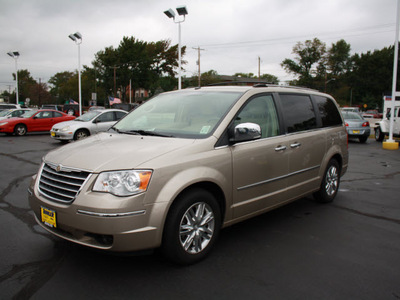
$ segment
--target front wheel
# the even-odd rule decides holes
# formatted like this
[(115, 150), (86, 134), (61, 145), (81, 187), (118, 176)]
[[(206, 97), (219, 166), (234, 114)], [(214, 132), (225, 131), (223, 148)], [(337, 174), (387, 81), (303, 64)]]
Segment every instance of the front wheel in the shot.
[(27, 130), (26, 126), (22, 124), (17, 124), (19, 125), (16, 125), (14, 129), (14, 133), (18, 136), (22, 136), (26, 135), (27, 131)]
[(220, 208), (214, 196), (209, 192), (205, 190), (196, 188), (186, 192), (178, 198), (172, 207), (166, 221), (163, 238), (162, 249), (165, 256), (170, 260), (179, 264), (192, 264), (197, 262), (206, 257), (211, 250), (218, 236), (221, 225), (221, 215)]
[(382, 142), (383, 141), (385, 136), (383, 132), (381, 131), (380, 127), (376, 127), (378, 128), (375, 128), (375, 140), (379, 142)]
[(319, 202), (324, 203), (328, 203), (333, 201), (339, 189), (340, 179), (340, 168), (339, 164), (336, 159), (331, 159), (328, 164), (320, 188), (321, 189), (314, 194), (315, 199)]
[(80, 129), (75, 133), (74, 138), (74, 140), (81, 140), (89, 136), (91, 134), (85, 129)]

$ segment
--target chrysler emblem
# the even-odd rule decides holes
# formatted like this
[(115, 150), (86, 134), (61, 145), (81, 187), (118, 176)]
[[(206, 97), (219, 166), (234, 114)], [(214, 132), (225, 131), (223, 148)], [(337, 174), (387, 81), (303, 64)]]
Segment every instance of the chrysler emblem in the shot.
[(61, 171), (62, 167), (62, 165), (60, 164), (56, 166), (56, 171), (59, 172)]

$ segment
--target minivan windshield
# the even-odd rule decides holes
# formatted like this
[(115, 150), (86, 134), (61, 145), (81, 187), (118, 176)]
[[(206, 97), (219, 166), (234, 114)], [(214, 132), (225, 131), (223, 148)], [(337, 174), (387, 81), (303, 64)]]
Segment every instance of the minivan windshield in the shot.
[(137, 108), (119, 122), (112, 128), (120, 133), (148, 135), (154, 135), (185, 138), (204, 138), (210, 136), (216, 128), (216, 127), (232, 106), (239, 98), (242, 93), (234, 92), (203, 91), (198, 90), (167, 93), (159, 95)]

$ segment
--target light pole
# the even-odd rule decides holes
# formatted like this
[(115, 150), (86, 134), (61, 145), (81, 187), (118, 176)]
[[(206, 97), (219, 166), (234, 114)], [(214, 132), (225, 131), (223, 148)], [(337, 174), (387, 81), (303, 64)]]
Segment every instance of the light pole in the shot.
[(15, 62), (16, 76), (16, 104), (19, 104), (19, 100), (18, 83), (18, 73), (17, 60), (20, 55), (18, 51), (11, 51), (7, 53), (10, 57), (14, 58)]
[(78, 32), (69, 35), (69, 38), (75, 42), (78, 47), (78, 79), (79, 97), (79, 115), (82, 115), (82, 106), (81, 87), (81, 73), (80, 54), (80, 45), (82, 42), (82, 35)]
[(181, 87), (181, 23), (185, 21), (185, 17), (188, 13), (186, 6), (180, 6), (176, 8), (177, 11), (180, 16), (184, 16), (182, 20), (175, 20), (175, 12), (171, 9), (164, 11), (165, 15), (169, 16), (168, 17), (173, 19), (175, 23), (179, 24), (179, 34), (178, 53), (179, 66), (178, 75), (178, 88), (180, 91)]

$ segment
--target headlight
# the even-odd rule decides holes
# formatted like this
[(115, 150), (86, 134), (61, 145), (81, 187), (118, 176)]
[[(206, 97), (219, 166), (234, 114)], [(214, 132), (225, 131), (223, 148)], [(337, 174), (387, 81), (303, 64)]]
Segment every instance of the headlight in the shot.
[(61, 131), (69, 131), (70, 130), (70, 126), (66, 126), (62, 128)]
[(6, 125), (8, 122), (2, 122), (1, 124), (0, 122), (0, 126)]
[(153, 171), (145, 170), (125, 170), (123, 171), (118, 171), (106, 172), (100, 173), (93, 187), (93, 191), (102, 192), (107, 192), (113, 194), (117, 196), (128, 196), (132, 195), (146, 191)]

